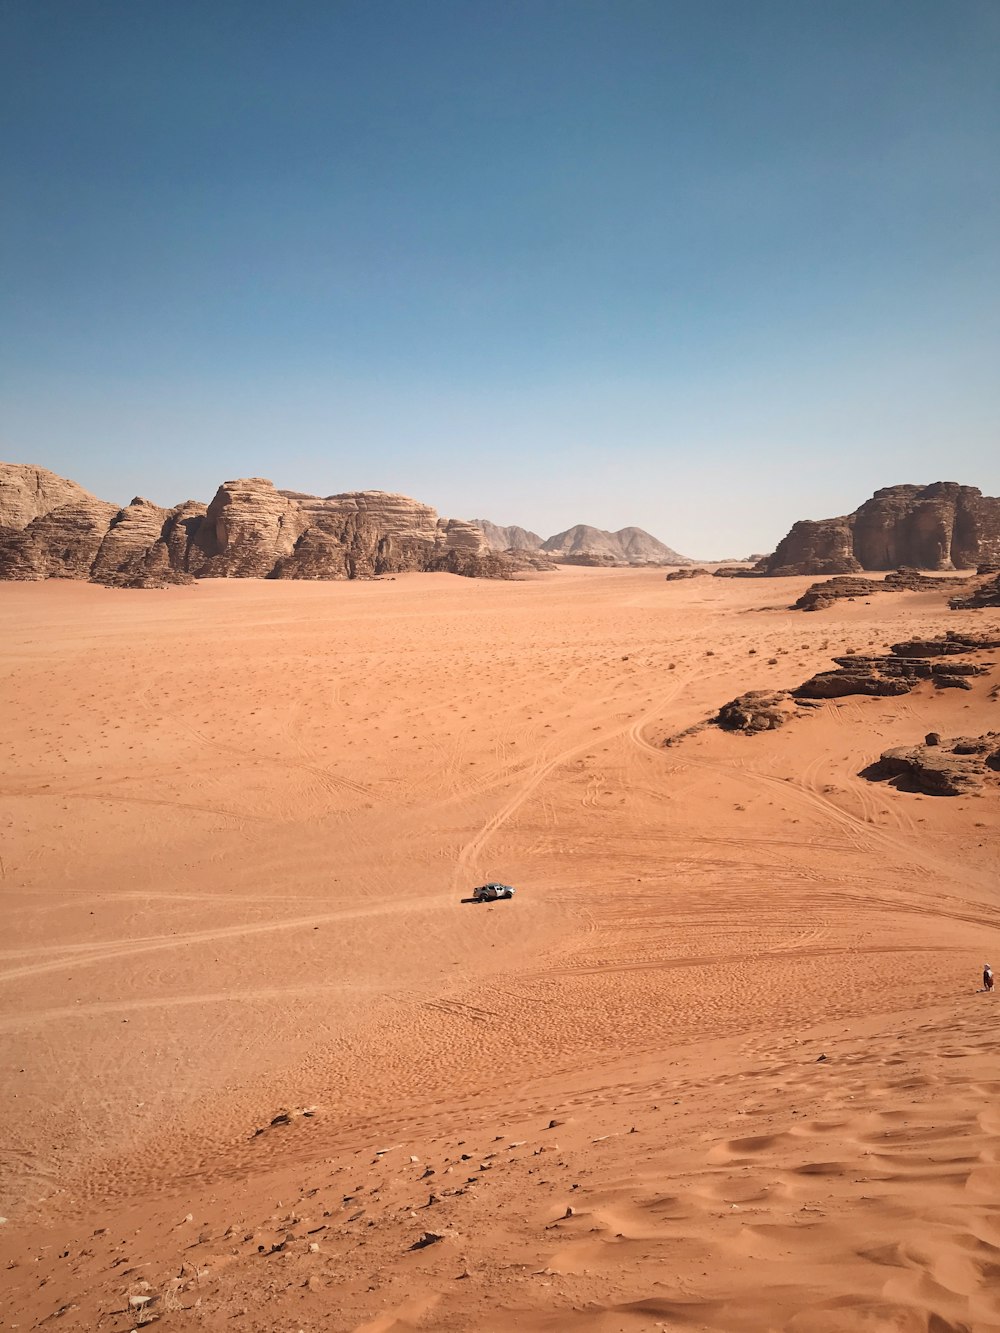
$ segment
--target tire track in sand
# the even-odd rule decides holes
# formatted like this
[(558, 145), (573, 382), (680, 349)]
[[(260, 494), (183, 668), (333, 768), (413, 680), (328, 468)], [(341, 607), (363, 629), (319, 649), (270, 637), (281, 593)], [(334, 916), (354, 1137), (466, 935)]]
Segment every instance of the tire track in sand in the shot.
[[(941, 875), (949, 882), (967, 884), (970, 876), (976, 874), (967, 866), (958, 866), (946, 859), (918, 849), (913, 841), (872, 824), (846, 811), (811, 786), (790, 777), (784, 778), (762, 773), (743, 765), (736, 766), (689, 755), (681, 756), (674, 754), (670, 762), (742, 778), (770, 790), (779, 791), (841, 829), (847, 839), (860, 854), (870, 857), (889, 850), (904, 865)], [(631, 728), (631, 735), (638, 745), (662, 757), (662, 750), (642, 734), (641, 726)], [(984, 887), (992, 886), (992, 880), (983, 874), (982, 881)]]
[(433, 906), (451, 901), (451, 894), (440, 894), (430, 898), (396, 900), (305, 917), (221, 927), (178, 935), (149, 937), (142, 939), (96, 944), (90, 953), (77, 953), (68, 958), (63, 950), (58, 958), (13, 968), (0, 974), (0, 982), (22, 980), (71, 966), (75, 968), (114, 961), (126, 957), (164, 950), (237, 939), (286, 930), (302, 929), (338, 921), (427, 910)]
[(84, 1004), (63, 1006), (11, 1015), (0, 1020), (0, 1032), (24, 1031), (46, 1023), (107, 1014), (131, 1013), (210, 1004), (239, 1005), (256, 1002), (314, 997), (347, 990), (356, 991), (363, 989), (351, 983), (328, 982), (295, 987), (269, 987), (238, 991), (224, 991), (91, 1002)]
[(661, 713), (664, 706), (674, 701), (687, 685), (687, 677), (677, 680), (668, 694), (636, 718), (596, 736), (592, 733), (583, 741), (562, 749), (555, 755), (532, 766), (525, 781), (513, 792), (506, 802), (486, 820), (460, 850), (457, 857), (452, 882), (455, 887), (466, 876), (487, 843), (530, 798), (550, 774), (562, 765), (580, 754), (591, 750), (595, 744), (625, 736), (635, 739), (640, 737), (642, 729)]

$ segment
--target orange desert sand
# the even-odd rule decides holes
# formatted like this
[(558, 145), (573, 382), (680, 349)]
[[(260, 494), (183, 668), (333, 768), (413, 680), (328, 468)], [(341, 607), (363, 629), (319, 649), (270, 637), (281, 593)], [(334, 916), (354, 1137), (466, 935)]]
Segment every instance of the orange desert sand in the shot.
[[(977, 992), (984, 959), (1000, 965), (1000, 788), (954, 799), (915, 796), (856, 776), (886, 746), (1000, 729), (999, 667), (964, 689), (831, 701), (755, 738), (706, 729), (666, 749), (662, 744), (746, 689), (793, 687), (847, 648), (880, 650), (907, 635), (994, 627), (989, 613), (948, 612), (944, 592), (886, 594), (808, 615), (786, 609), (810, 579), (664, 581), (663, 572), (571, 569), (509, 583), (420, 574), (367, 583), (219, 581), (161, 591), (120, 592), (78, 583), (0, 584), (0, 809), (2, 1158), (0, 1329), (317, 1331), (614, 1330), (1000, 1330), (1000, 999)], [(517, 886), (512, 903), (463, 905), (468, 889), (493, 877)]]

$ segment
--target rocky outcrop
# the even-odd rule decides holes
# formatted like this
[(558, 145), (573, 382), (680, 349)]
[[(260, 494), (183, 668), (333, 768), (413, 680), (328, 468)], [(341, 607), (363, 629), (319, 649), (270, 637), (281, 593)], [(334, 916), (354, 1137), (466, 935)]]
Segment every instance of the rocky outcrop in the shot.
[[(401, 495), (378, 492), (354, 492), (323, 498), (288, 496), (299, 508), (300, 533), (289, 552), (280, 554), (274, 572), (274, 577), (308, 578), (354, 578), (413, 571), (434, 571), (484, 577), (505, 577), (529, 564), (492, 550), (477, 525), (463, 520), (440, 519), (432, 508)], [(281, 531), (289, 533), (287, 518)]]
[(893, 696), (907, 693), (923, 680), (931, 680), (939, 688), (970, 688), (970, 678), (987, 673), (992, 664), (955, 659), (960, 655), (979, 654), (1000, 648), (1000, 633), (968, 634), (950, 632), (934, 638), (908, 640), (891, 645), (889, 655), (848, 655), (832, 658), (838, 669), (818, 673), (793, 691), (793, 696), (799, 699), (823, 699), (852, 695)]
[(750, 691), (725, 704), (713, 720), (721, 729), (749, 734), (778, 729), (786, 722), (793, 710), (789, 693), (785, 691)]
[(905, 567), (888, 574), (884, 579), (872, 579), (851, 575), (839, 575), (812, 585), (792, 605), (791, 609), (810, 611), (825, 609), (839, 600), (853, 600), (887, 592), (914, 591), (946, 591), (969, 586), (969, 580), (964, 578), (933, 577)]
[(824, 610), (839, 600), (854, 600), (858, 598), (867, 598), (882, 591), (881, 581), (852, 575), (838, 575), (826, 580), (813, 584), (793, 603), (790, 609), (809, 611)]
[(964, 595), (960, 594), (952, 598), (949, 604), (952, 609), (965, 610), (977, 610), (993, 608), (1000, 608), (1000, 575), (980, 584)]
[[(188, 542), (185, 528), (181, 527), (182, 539), (178, 540), (175, 532), (188, 507), (180, 506), (170, 510), (164, 509), (138, 496), (115, 515), (92, 563), (89, 576), (93, 581), (120, 587), (148, 587), (190, 582), (191, 576), (184, 567)], [(204, 506), (192, 506), (196, 511), (199, 526), (204, 514)]]
[(861, 775), (872, 781), (887, 781), (900, 790), (938, 796), (957, 796), (978, 792), (992, 775), (1000, 770), (1000, 732), (991, 732), (978, 737), (968, 737), (945, 741), (934, 735), (929, 735), (924, 743), (909, 747), (896, 747), (883, 752), (879, 759), (862, 771)]
[(793, 691), (793, 696), (802, 699), (827, 699), (851, 695), (894, 696), (908, 693), (923, 680), (931, 680), (939, 688), (970, 688), (969, 678), (988, 673), (988, 665), (954, 659), (954, 653), (980, 651), (998, 646), (997, 642), (987, 637), (963, 639), (949, 635), (939, 640), (894, 644), (887, 655), (847, 655), (832, 658), (838, 668), (816, 674)]
[(282, 559), (291, 554), (308, 525), (299, 501), (277, 490), (270, 481), (261, 477), (224, 482), (209, 505), (204, 519), (197, 529), (194, 544), (188, 555), (188, 571), (200, 577), (271, 577)]
[(923, 658), (948, 657), (965, 653), (990, 651), (1000, 648), (1000, 633), (962, 633), (948, 630), (944, 635), (932, 638), (908, 640), (891, 645), (891, 652), (895, 655), (904, 658)]
[(806, 574), (828, 575), (858, 572), (864, 568), (854, 555), (850, 517), (825, 520), (801, 520), (795, 523), (789, 533), (778, 545), (775, 552), (755, 567), (755, 571), (770, 576), (782, 576)]
[[(923, 681), (930, 680), (936, 688), (971, 688), (970, 679), (990, 673), (993, 661), (954, 660), (958, 654), (979, 654), (1000, 648), (1000, 631), (968, 634), (953, 632), (934, 638), (910, 640), (891, 645), (888, 655), (846, 655), (833, 658), (837, 669), (818, 673), (792, 691), (749, 691), (724, 704), (715, 716), (663, 741), (665, 745), (674, 745), (712, 723), (727, 731), (751, 735), (780, 728), (799, 710), (821, 709), (823, 700), (852, 695), (892, 697), (908, 693)], [(989, 768), (1000, 771), (1000, 734), (990, 732), (986, 738), (960, 739), (944, 747), (952, 754), (961, 756), (976, 753)], [(936, 733), (927, 734), (924, 745), (932, 749), (943, 744)], [(875, 773), (876, 765), (868, 776), (890, 777), (889, 771)], [(1000, 697), (1000, 686), (995, 686), (990, 697)]]
[(99, 500), (81, 491), (79, 497), (55, 505), (51, 510), (33, 517), (23, 527), (7, 526), (0, 528), (0, 578), (19, 580), (34, 580), (52, 578), (87, 579), (111, 522), (118, 511), (117, 506)]
[(0, 464), (0, 529), (22, 530), (32, 521), (65, 506), (81, 503), (95, 502), (96, 498), (77, 484), (46, 469), (32, 465)]
[(812, 574), (821, 575), (851, 574), (867, 570), (893, 569), (903, 565), (921, 569), (941, 570), (974, 568), (982, 562), (1000, 559), (1000, 498), (984, 497), (977, 488), (950, 482), (938, 482), (928, 486), (900, 485), (879, 490), (854, 513), (833, 519), (797, 521), (772, 555), (757, 564), (758, 571), (773, 576)]
[(139, 497), (123, 508), (99, 500), (77, 486), (42, 470), (2, 464), (0, 470), (4, 525), (0, 530), (0, 578), (33, 580), (57, 577), (91, 580), (117, 586), (154, 586), (200, 577), (346, 579), (412, 571), (442, 571), (476, 577), (509, 577), (520, 569), (549, 564), (545, 557), (527, 552), (522, 559), (491, 550), (479, 526), (462, 520), (441, 519), (432, 508), (405, 497), (381, 492), (356, 492), (320, 498), (277, 489), (265, 478), (249, 478), (225, 482), (207, 507), (191, 500), (168, 510)]
[(706, 568), (700, 567), (684, 567), (670, 572), (665, 576), (667, 581), (678, 581), (698, 577), (709, 576), (709, 572)]

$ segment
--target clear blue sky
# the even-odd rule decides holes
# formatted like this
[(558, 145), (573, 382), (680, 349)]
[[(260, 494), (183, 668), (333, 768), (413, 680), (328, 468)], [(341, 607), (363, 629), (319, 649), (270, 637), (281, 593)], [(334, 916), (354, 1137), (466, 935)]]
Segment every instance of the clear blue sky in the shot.
[(880, 484), (953, 478), (1000, 494), (1000, 10), (997, 0), (124, 0), (4, 0), (0, 12), (0, 266), (0, 458), (43, 463), (112, 500), (209, 498), (221, 479), (254, 473), (317, 494), (363, 487), (405, 491), (451, 516), (484, 516), (550, 533), (579, 521), (614, 528), (634, 522), (696, 557), (770, 548), (795, 518), (848, 511)]

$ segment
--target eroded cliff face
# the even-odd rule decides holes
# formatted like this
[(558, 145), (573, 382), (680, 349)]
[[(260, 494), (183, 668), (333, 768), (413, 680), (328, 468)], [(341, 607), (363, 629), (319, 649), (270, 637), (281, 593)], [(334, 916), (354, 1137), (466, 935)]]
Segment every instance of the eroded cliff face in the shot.
[(321, 498), (280, 490), (263, 477), (225, 481), (207, 507), (191, 500), (168, 510), (139, 497), (123, 508), (98, 500), (73, 483), (38, 468), (0, 463), (0, 578), (32, 580), (61, 577), (125, 586), (160, 584), (202, 577), (346, 579), (410, 571), (442, 571), (477, 577), (508, 577), (520, 567), (516, 559), (491, 551), (482, 531), (474, 523), (440, 518), (432, 508), (403, 496), (379, 492), (357, 492)]
[(0, 464), (0, 574), (7, 579), (87, 578), (117, 507), (101, 501), (74, 483), (44, 469), (29, 465)]
[(96, 498), (75, 483), (48, 470), (34, 465), (0, 464), (0, 529), (21, 530), (32, 521), (66, 505), (97, 500)]
[(138, 496), (130, 504), (115, 513), (87, 575), (91, 580), (114, 586), (138, 586), (188, 581), (185, 564), (193, 518), (195, 529), (202, 522), (206, 507), (193, 502), (166, 510)]
[(881, 489), (852, 514), (826, 520), (797, 522), (771, 555), (758, 562), (757, 571), (771, 575), (848, 574), (868, 570), (891, 570), (901, 566), (936, 570), (967, 569), (1000, 558), (1000, 498), (984, 497), (977, 488), (950, 482), (938, 482), (928, 486), (903, 485)]
[(766, 556), (754, 567), (756, 571), (776, 576), (807, 573), (825, 575), (860, 572), (863, 567), (853, 553), (852, 516), (825, 520), (801, 520), (796, 522), (772, 555)]

